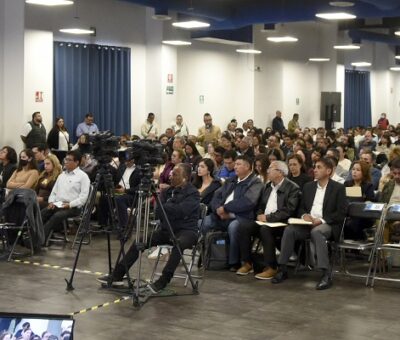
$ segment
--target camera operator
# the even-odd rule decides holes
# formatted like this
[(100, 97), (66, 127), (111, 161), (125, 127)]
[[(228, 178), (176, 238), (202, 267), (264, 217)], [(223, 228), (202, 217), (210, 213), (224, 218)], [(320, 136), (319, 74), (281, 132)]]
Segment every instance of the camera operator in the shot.
[[(175, 166), (172, 172), (171, 185), (167, 190), (162, 191), (160, 199), (171, 224), (179, 245), (182, 251), (190, 248), (196, 243), (198, 230), (197, 223), (199, 214), (200, 202), (199, 191), (190, 183), (191, 173), (190, 165), (181, 163)], [(129, 269), (135, 262), (139, 255), (138, 248), (135, 241), (129, 249), (125, 256), (117, 265), (112, 274), (112, 279), (108, 275), (97, 279), (100, 283), (107, 284), (110, 278), (114, 286), (119, 286), (123, 285), (122, 280), (126, 272), (125, 267)], [(163, 270), (162, 274), (158, 280), (148, 287), (153, 293), (157, 293), (164, 288), (171, 280), (177, 267), (180, 263), (181, 257), (177, 247), (173, 247), (168, 261)], [(162, 226), (153, 233), (150, 244), (145, 247), (163, 244), (171, 244), (171, 237), (167, 223), (160, 207), (156, 207), (156, 213), (160, 218)], [(124, 262), (126, 260), (126, 267)]]

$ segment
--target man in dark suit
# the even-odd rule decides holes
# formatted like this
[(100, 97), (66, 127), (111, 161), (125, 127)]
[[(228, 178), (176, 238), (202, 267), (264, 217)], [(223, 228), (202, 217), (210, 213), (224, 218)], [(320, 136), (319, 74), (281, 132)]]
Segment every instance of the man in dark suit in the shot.
[[(270, 181), (266, 185), (261, 195), (257, 210), (257, 221), (264, 222), (281, 222), (286, 223), (288, 218), (295, 214), (300, 200), (301, 193), (298, 185), (286, 178), (288, 174), (288, 167), (284, 161), (273, 161), (268, 169), (268, 178)], [(257, 279), (264, 280), (271, 279), (277, 272), (277, 262), (275, 252), (275, 248), (281, 243), (278, 241), (282, 236), (284, 229), (283, 227), (271, 227), (264, 225), (260, 225), (253, 221), (239, 225), (239, 241), (241, 258), (243, 265), (237, 272), (238, 275), (246, 275), (252, 271), (251, 254), (251, 236), (259, 237), (262, 243), (264, 259), (264, 267), (263, 271), (255, 276)]]
[(284, 123), (281, 117), (282, 115), (281, 111), (277, 110), (279, 111), (276, 111), (276, 115), (272, 121), (272, 130), (275, 132), (279, 132), (282, 137), (282, 133), (285, 128)]
[(347, 203), (344, 186), (330, 179), (333, 169), (333, 164), (328, 158), (322, 158), (316, 162), (314, 173), (314, 177), (316, 181), (304, 184), (303, 193), (299, 209), (298, 215), (301, 219), (312, 224), (309, 225), (291, 225), (287, 227), (284, 232), (281, 244), (281, 251), (278, 262), (279, 266), (279, 271), (272, 280), (272, 283), (280, 283), (288, 278), (287, 268), (286, 265), (294, 250), (296, 241), (310, 238), (316, 250), (316, 267), (321, 270), (323, 274), (319, 282), (316, 287), (317, 290), (323, 290), (331, 287), (332, 281), (330, 274), (329, 253), (326, 241), (332, 237), (337, 240), (339, 237), (342, 224), (345, 217)]

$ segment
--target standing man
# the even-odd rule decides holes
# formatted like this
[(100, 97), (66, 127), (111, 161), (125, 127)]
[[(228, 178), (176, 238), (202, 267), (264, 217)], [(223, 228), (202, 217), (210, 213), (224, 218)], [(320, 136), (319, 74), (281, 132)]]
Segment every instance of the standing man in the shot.
[(158, 137), (159, 133), (159, 129), (158, 124), (154, 122), (155, 118), (155, 114), (150, 112), (148, 115), (147, 119), (143, 125), (141, 127), (141, 134), (143, 138), (148, 139), (154, 139)]
[(378, 120), (377, 125), (381, 130), (387, 130), (389, 125), (389, 122), (387, 118), (386, 117), (386, 113), (381, 113), (380, 119)]
[(204, 147), (207, 147), (208, 143), (213, 142), (217, 144), (219, 139), (221, 138), (221, 129), (217, 126), (212, 124), (212, 118), (210, 114), (209, 113), (205, 113), (203, 119), (205, 125), (199, 128), (197, 138), (199, 143), (202, 143)]
[(46, 145), (46, 130), (42, 122), (42, 117), (40, 112), (34, 112), (32, 115), (32, 121), (30, 121), (25, 125), (22, 133), (20, 137), (25, 144), (27, 149), (28, 148), (32, 149), (35, 146), (42, 146), (44, 149)]
[(299, 115), (298, 113), (294, 113), (293, 116), (292, 120), (289, 121), (288, 126), (288, 131), (291, 135), (292, 134), (297, 130), (295, 129), (300, 129), (299, 120)]
[(171, 128), (173, 129), (175, 137), (176, 136), (183, 137), (187, 137), (189, 134), (189, 130), (186, 124), (186, 123), (183, 122), (183, 118), (180, 114), (176, 116), (176, 120), (175, 124), (172, 124)]
[(82, 208), (86, 202), (89, 194), (90, 186), (90, 180), (87, 174), (80, 169), (79, 167), (81, 156), (78, 151), (69, 151), (64, 159), (65, 165), (65, 170), (57, 179), (48, 200), (49, 203), (47, 207), (41, 211), (44, 228), (46, 243), (51, 231), (62, 228), (62, 222), (68, 218), (76, 216), (80, 214)]
[(281, 243), (281, 251), (278, 262), (279, 266), (279, 271), (272, 280), (272, 283), (280, 283), (288, 278), (287, 264), (295, 248), (296, 241), (309, 239), (310, 237), (316, 251), (316, 267), (322, 271), (322, 276), (319, 282), (316, 286), (316, 290), (322, 290), (330, 288), (332, 284), (332, 279), (330, 273), (329, 253), (327, 242), (330, 238), (338, 239), (345, 216), (347, 203), (346, 200), (345, 187), (341, 184), (334, 181), (330, 178), (333, 171), (333, 163), (328, 159), (322, 158), (315, 163), (314, 174), (315, 181), (306, 183), (303, 188), (303, 193), (298, 212), (298, 216), (305, 221), (311, 223), (308, 225), (289, 225), (284, 231)]
[(99, 133), (99, 130), (97, 126), (94, 122), (94, 117), (92, 113), (89, 113), (85, 115), (85, 118), (83, 123), (78, 124), (76, 131), (76, 135), (78, 139), (83, 134), (93, 135)]
[(281, 111), (277, 110), (279, 111), (276, 111), (276, 115), (274, 119), (272, 121), (272, 128), (274, 132), (279, 132), (282, 137), (282, 133), (285, 128), (283, 121), (281, 117), (282, 115)]

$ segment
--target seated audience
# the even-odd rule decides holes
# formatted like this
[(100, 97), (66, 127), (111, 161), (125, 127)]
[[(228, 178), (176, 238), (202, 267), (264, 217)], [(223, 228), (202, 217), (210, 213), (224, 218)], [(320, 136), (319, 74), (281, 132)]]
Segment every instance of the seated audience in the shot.
[[(343, 178), (346, 178), (351, 166), (352, 162), (352, 161), (347, 158), (346, 159), (345, 149), (343, 145), (344, 144), (339, 144), (336, 146), (336, 150), (338, 150), (339, 154), (339, 158), (338, 167), (340, 166), (344, 171), (345, 173), (347, 170), (346, 176)], [(343, 177), (342, 175), (341, 177)]]
[(196, 171), (198, 164), (202, 157), (199, 153), (194, 143), (188, 140), (185, 146), (185, 152), (186, 156), (184, 162), (185, 163), (190, 164), (192, 171)]
[(4, 199), (6, 185), (9, 179), (17, 168), (17, 156), (16, 152), (12, 147), (8, 146), (4, 146), (0, 151), (0, 204)]
[(170, 185), (170, 179), (172, 172), (172, 171), (176, 164), (178, 164), (184, 162), (185, 156), (185, 154), (182, 149), (177, 149), (172, 152), (171, 159), (171, 161), (167, 162), (164, 168), (159, 177), (159, 185), (160, 189), (167, 189)]
[(221, 146), (217, 146), (214, 151), (214, 156), (215, 168), (214, 170), (216, 175), (217, 175), (224, 165), (223, 156), (226, 150), (222, 147)]
[[(351, 202), (356, 202), (375, 201), (375, 195), (373, 185), (371, 181), (370, 165), (362, 161), (355, 161), (351, 169), (352, 179), (344, 183), (345, 187), (353, 188), (352, 187), (360, 188), (360, 196), (356, 195), (347, 195), (348, 201)], [(344, 237), (347, 239), (362, 240), (366, 239), (366, 235), (363, 232), (363, 230), (369, 228), (373, 225), (374, 221), (372, 220), (360, 218), (353, 218), (347, 219), (344, 231)]]
[(19, 161), (18, 166), (8, 181), (6, 187), (8, 189), (22, 188), (27, 189), (35, 189), (39, 177), (39, 173), (37, 169), (36, 162), (34, 155), (31, 149), (25, 149), (20, 152), (19, 157)]
[[(200, 205), (200, 200), (198, 190), (190, 183), (191, 173), (191, 169), (189, 165), (180, 163), (172, 171), (171, 187), (161, 192), (160, 199), (170, 222), (181, 250), (190, 249), (197, 242), (198, 234), (198, 221)], [(129, 269), (137, 260), (139, 253), (135, 241), (126, 253), (125, 260), (121, 260), (114, 269), (111, 277), (107, 276), (96, 279), (103, 284), (111, 284), (117, 286), (123, 285), (123, 278), (126, 273), (126, 267)], [(151, 291), (156, 294), (166, 287), (172, 278), (176, 269), (181, 261), (180, 253), (176, 245), (171, 249), (171, 253), (159, 279), (148, 286)], [(161, 219), (161, 227), (154, 232), (151, 239), (151, 244), (147, 245), (149, 247), (162, 244), (171, 244), (171, 238), (167, 223), (158, 206), (155, 213)]]
[(288, 157), (288, 164), (289, 172), (288, 179), (292, 181), (298, 185), (301, 191), (302, 190), (303, 190), (304, 185), (313, 180), (306, 174), (305, 169), (304, 162), (302, 158), (302, 157), (297, 154), (293, 154)]
[(80, 135), (77, 142), (71, 149), (72, 150), (78, 150), (81, 155), (88, 154), (92, 153), (92, 149), (89, 138), (89, 134), (83, 133), (85, 134)]
[[(257, 210), (257, 221), (264, 222), (281, 222), (286, 223), (288, 218), (295, 214), (300, 199), (301, 193), (299, 187), (293, 182), (286, 178), (288, 174), (288, 166), (282, 161), (273, 161), (268, 168), (268, 177), (270, 182), (264, 187)], [(241, 268), (237, 271), (237, 275), (246, 275), (251, 272), (253, 268), (251, 258), (251, 237), (259, 237), (263, 246), (264, 268), (262, 272), (257, 274), (255, 277), (262, 280), (271, 279), (277, 272), (277, 262), (275, 252), (275, 248), (280, 248), (280, 242), (284, 229), (283, 227), (275, 227), (263, 226), (251, 221), (252, 222), (240, 224), (239, 231), (239, 239), (241, 260), (243, 264)]]
[(228, 150), (230, 151), (226, 151), (223, 155), (223, 161), (224, 165), (217, 174), (217, 176), (216, 177), (223, 181), (236, 176), (234, 167), (237, 154), (234, 150)]
[(48, 199), (50, 195), (56, 181), (58, 177), (62, 171), (62, 168), (57, 157), (51, 154), (46, 156), (44, 162), (44, 171), (41, 173), (36, 186), (37, 200), (41, 209), (45, 208), (48, 204)]
[(291, 255), (294, 251), (296, 241), (310, 239), (315, 248), (316, 252), (316, 268), (322, 270), (322, 276), (316, 287), (317, 290), (323, 290), (331, 287), (332, 283), (330, 272), (329, 254), (327, 240), (333, 238), (338, 240), (346, 211), (346, 202), (345, 189), (343, 185), (334, 181), (330, 178), (333, 171), (333, 166), (331, 161), (325, 158), (321, 158), (315, 165), (314, 174), (316, 181), (310, 182), (304, 185), (303, 192), (298, 212), (298, 216), (307, 222), (311, 222), (311, 226), (301, 225), (290, 225), (285, 228), (281, 243), (281, 250), (278, 261), (279, 267), (279, 271), (272, 280), (272, 283), (280, 283), (288, 278), (287, 264)]
[(207, 158), (203, 158), (199, 163), (196, 176), (194, 179), (193, 184), (198, 190), (200, 194), (200, 203), (207, 205), (208, 213), (211, 211), (210, 206), (211, 201), (216, 190), (220, 188), (221, 184), (219, 180), (214, 177), (214, 170), (215, 164), (211, 159)]
[(34, 154), (37, 166), (37, 168), (39, 172), (40, 173), (44, 171), (44, 161), (46, 157), (46, 150), (45, 146), (41, 146), (35, 146), (31, 149)]
[(267, 172), (270, 162), (268, 158), (268, 154), (262, 153), (255, 157), (254, 166), (254, 170), (258, 178), (260, 179), (262, 183), (266, 183), (269, 181)]
[(261, 153), (266, 153), (267, 149), (262, 143), (262, 140), (260, 136), (258, 135), (256, 135), (252, 137), (252, 147), (254, 156), (256, 156), (260, 154)]
[[(378, 189), (379, 183), (381, 176), (381, 171), (375, 167), (374, 166), (375, 155), (374, 155), (372, 151), (368, 150), (365, 150), (361, 152), (360, 159), (361, 160), (367, 163), (370, 167), (372, 182), (374, 187), (374, 191)], [(350, 172), (346, 179), (347, 180), (351, 180), (351, 174)]]
[(246, 156), (237, 156), (234, 167), (236, 175), (235, 177), (227, 179), (224, 184), (215, 194), (211, 203), (211, 207), (212, 213), (205, 218), (203, 229), (205, 235), (209, 230), (215, 229), (229, 232), (230, 245), (229, 254), (229, 264), (235, 272), (240, 266), (238, 236), (238, 228), (240, 223), (251, 221), (255, 219), (254, 211), (260, 195), (263, 186), (261, 182), (252, 171), (252, 160)]
[(58, 231), (62, 226), (62, 222), (68, 218), (77, 216), (81, 213), (81, 209), (85, 204), (89, 194), (90, 186), (90, 181), (88, 176), (79, 167), (81, 156), (78, 151), (68, 151), (65, 160), (65, 169), (58, 178), (52, 190), (48, 200), (49, 204), (41, 213), (44, 226), (45, 237), (47, 242), (49, 235), (52, 230)]

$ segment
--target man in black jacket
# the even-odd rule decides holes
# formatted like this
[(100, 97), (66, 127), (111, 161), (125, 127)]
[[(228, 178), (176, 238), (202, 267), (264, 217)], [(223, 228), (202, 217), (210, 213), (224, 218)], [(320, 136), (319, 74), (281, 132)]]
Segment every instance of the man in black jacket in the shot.
[[(286, 178), (288, 174), (288, 168), (285, 162), (281, 161), (273, 161), (268, 169), (268, 178), (270, 182), (266, 184), (261, 196), (257, 211), (257, 221), (264, 223), (275, 223), (277, 222), (286, 223), (288, 218), (294, 215), (298, 206), (301, 194), (299, 187), (293, 182)], [(240, 252), (243, 265), (237, 272), (238, 275), (246, 275), (252, 272), (251, 253), (251, 237), (256, 236), (260, 238), (263, 247), (264, 263), (264, 270), (255, 276), (257, 279), (264, 280), (270, 279), (277, 273), (277, 262), (275, 252), (275, 248), (280, 244), (279, 240), (282, 236), (284, 229), (283, 227), (275, 227), (264, 225), (260, 225), (253, 221), (241, 224), (239, 228)]]
[(262, 183), (252, 171), (252, 162), (250, 158), (246, 156), (237, 156), (235, 163), (235, 177), (227, 179), (222, 187), (215, 192), (211, 205), (212, 213), (205, 218), (202, 232), (205, 234), (212, 229), (227, 231), (229, 234), (230, 245), (229, 250), (229, 262), (231, 269), (235, 271), (240, 267), (239, 248), (239, 239), (238, 230), (240, 223), (254, 221), (255, 215), (255, 209), (263, 187)]
[[(180, 163), (172, 170), (171, 187), (161, 193), (160, 198), (179, 244), (182, 251), (189, 249), (197, 242), (198, 234), (198, 221), (200, 205), (200, 197), (198, 191), (190, 182), (191, 174), (191, 169), (189, 165)], [(149, 286), (150, 290), (154, 293), (160, 292), (170, 281), (181, 259), (178, 248), (173, 246), (169, 259), (164, 268), (162, 274), (158, 280)], [(128, 269), (134, 264), (138, 257), (139, 253), (135, 241), (131, 246), (126, 254), (125, 258), (118, 263), (112, 274), (112, 284), (119, 287), (123, 284), (122, 279), (126, 273), (125, 268), (125, 264)], [(162, 244), (171, 244), (171, 236), (164, 217), (159, 208), (157, 208), (156, 213), (160, 219), (161, 223), (161, 228), (155, 231), (152, 236), (150, 247)], [(97, 279), (100, 283), (107, 284), (110, 277), (106, 276)]]
[(272, 121), (272, 130), (275, 132), (279, 132), (282, 137), (282, 133), (285, 128), (284, 123), (281, 117), (282, 115), (281, 111), (277, 110), (279, 111), (276, 111), (276, 115)]
[(279, 266), (279, 271), (272, 280), (272, 283), (280, 283), (288, 278), (287, 269), (286, 265), (290, 257), (294, 250), (296, 241), (311, 238), (311, 241), (315, 247), (317, 260), (316, 267), (322, 271), (322, 276), (316, 287), (317, 290), (323, 290), (331, 287), (332, 283), (329, 268), (330, 267), (328, 246), (326, 241), (331, 238), (338, 240), (346, 212), (347, 204), (345, 189), (343, 185), (330, 179), (333, 169), (333, 164), (328, 158), (322, 158), (316, 162), (314, 173), (315, 181), (304, 184), (303, 193), (298, 213), (298, 216), (304, 221), (308, 222), (310, 225), (291, 225), (285, 228), (281, 244), (281, 251), (278, 262)]

